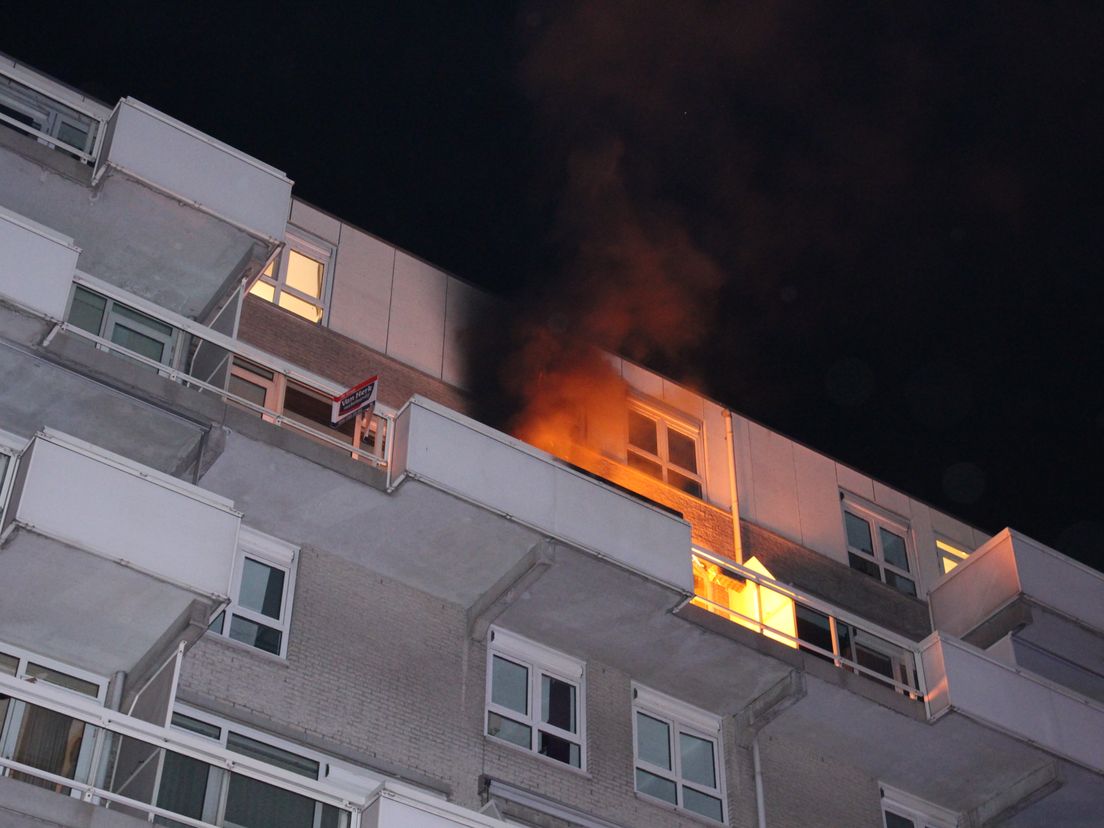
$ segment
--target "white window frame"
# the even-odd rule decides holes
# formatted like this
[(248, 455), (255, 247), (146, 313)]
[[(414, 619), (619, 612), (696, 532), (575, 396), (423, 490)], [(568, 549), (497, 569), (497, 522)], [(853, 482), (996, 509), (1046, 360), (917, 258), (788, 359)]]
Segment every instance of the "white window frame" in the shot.
[(93, 698), (100, 704), (104, 703), (109, 682), (109, 677), (97, 674), (56, 660), (15, 645), (0, 641), (0, 653), (19, 659), (14, 677), (21, 679), (29, 679), (27, 670), (31, 663), (88, 683), (97, 687), (96, 695), (92, 695), (52, 682), (45, 678), (39, 679), (63, 691), (75, 694), (85, 699)]
[(883, 784), (880, 785), (882, 820), (883, 828), (887, 825), (886, 816), (887, 812), (913, 822), (915, 828), (957, 828), (959, 815), (947, 809), (935, 805), (898, 789)]
[[(491, 628), (488, 634), (484, 723), (484, 734), (498, 743), (529, 752), (561, 767), (585, 772), (587, 766), (585, 696), (585, 663), (560, 652), (500, 628)], [(541, 676), (547, 676), (574, 686), (576, 694), (576, 734), (541, 721)], [(527, 715), (493, 702), (493, 664), (495, 655), (527, 669)], [(541, 754), (539, 736), (541, 731), (579, 746), (580, 763), (578, 767)], [(490, 733), (488, 716), (492, 713), (528, 727), (530, 731), (530, 745), (528, 749)]]
[[(290, 629), (295, 582), (299, 553), (298, 547), (243, 525), (239, 531), (238, 545), (231, 588), (232, 601), (212, 622), (212, 626), (221, 618), (221, 628), (209, 631), (236, 643), (270, 656), (286, 659)], [(281, 613), (279, 619), (275, 619), (239, 604), (242, 574), (246, 557), (281, 571), (285, 574), (281, 601)], [(244, 619), (280, 631), (281, 643), (279, 654), (230, 638), (232, 616), (238, 616)]]
[[(643, 416), (655, 422), (658, 454), (654, 454), (646, 449), (631, 443), (631, 431), (626, 432), (626, 462), (634, 454), (649, 462), (657, 464), (661, 470), (662, 478), (656, 478), (642, 470), (636, 469), (639, 473), (657, 479), (690, 496), (705, 500), (705, 486), (702, 430), (700, 424), (694, 424), (687, 420), (675, 417), (658, 407), (639, 400), (634, 399), (629, 401), (629, 412)], [(692, 471), (670, 461), (668, 431), (673, 431), (691, 440), (694, 446), (696, 471)], [(696, 483), (700, 490), (699, 494), (687, 491), (669, 482), (669, 475), (671, 471)]]
[[(888, 512), (864, 501), (849, 493), (841, 491), (841, 521), (847, 553), (876, 565), (879, 572), (878, 580), (903, 595), (908, 595), (887, 582), (885, 574), (886, 569), (913, 583), (917, 598), (922, 598), (924, 593), (914, 552), (915, 545), (909, 521), (905, 518)], [(903, 570), (885, 560), (879, 528), (885, 529), (904, 539), (908, 570)], [(864, 551), (850, 545), (847, 530), (847, 513), (866, 521), (869, 527), (874, 557)], [(863, 572), (851, 564), (849, 559), (848, 564), (852, 569)]]
[[(262, 271), (247, 292), (252, 292), (254, 285), (259, 281), (273, 288), (273, 299), (267, 300), (278, 307), (282, 307), (279, 303), (280, 294), (285, 291), (294, 297), (319, 309), (321, 313), (317, 321), (311, 320), (286, 308), (283, 309), (310, 323), (324, 326), (328, 324), (329, 310), (329, 295), (331, 290), (334, 248), (320, 241), (309, 237), (301, 231), (289, 229), (285, 235), (285, 247), (271, 263), (273, 273), (270, 277)], [(287, 274), (290, 257), (289, 251), (294, 251), (322, 265), (323, 273), (320, 295), (315, 297), (289, 286), (287, 282)]]
[(945, 575), (967, 560), (972, 551), (964, 549), (958, 544), (937, 535), (935, 543), (938, 561), (941, 575)]
[(0, 527), (4, 527), (4, 520), (15, 475), (17, 463), (22, 452), (28, 444), (26, 440), (0, 428), (0, 455), (5, 463), (4, 467), (0, 472)]
[[(161, 342), (164, 347), (160, 364), (172, 367), (174, 358), (177, 354), (180, 337), (179, 329), (142, 311), (82, 285), (74, 285), (70, 295), (65, 317), (67, 322), (70, 318), (73, 305), (78, 289), (106, 300), (99, 329), (94, 335), (111, 342), (114, 347), (121, 349), (126, 348), (112, 339), (114, 329), (122, 319), (115, 309), (117, 305), (142, 317), (146, 317), (171, 329), (171, 333), (167, 335), (157, 330), (144, 328), (139, 332), (151, 339)], [(127, 320), (133, 325), (142, 323), (131, 320)]]
[[(722, 824), (727, 824), (728, 812), (723, 751), (723, 738), (721, 717), (634, 682), (632, 686), (632, 717), (634, 769), (634, 788), (638, 797), (713, 822), (712, 818), (684, 807), (684, 786), (703, 794), (721, 800)], [(710, 789), (700, 783), (686, 780), (682, 777), (679, 738), (681, 732), (710, 742), (714, 748), (714, 768), (717, 784), (716, 789)], [(661, 721), (668, 726), (668, 747), (672, 768), (668, 769), (657, 766), (639, 756), (638, 713)], [(641, 791), (636, 786), (636, 768), (673, 782), (676, 790), (676, 805)]]

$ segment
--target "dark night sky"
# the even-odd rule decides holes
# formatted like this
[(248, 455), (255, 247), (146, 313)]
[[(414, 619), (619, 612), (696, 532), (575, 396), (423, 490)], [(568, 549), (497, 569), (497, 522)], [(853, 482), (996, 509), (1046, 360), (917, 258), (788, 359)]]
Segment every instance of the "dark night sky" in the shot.
[(990, 531), (1011, 526), (1099, 568), (1104, 568), (1104, 348), (1101, 344), (1104, 121), (1101, 93), (1104, 9), (1100, 3), (882, 3), (794, 2), (727, 4), (694, 0), (663, 4), (367, 3), (357, 11), (321, 4), (100, 4), (77, 16), (69, 5), (27, 4), (0, 23), (0, 50), (110, 103), (128, 94), (288, 172), (298, 195), (475, 283), (527, 303), (551, 294), (586, 303), (598, 278), (616, 295), (644, 247), (688, 294), (685, 323), (701, 333), (668, 348), (647, 330), (633, 332), (633, 354), (744, 413)]

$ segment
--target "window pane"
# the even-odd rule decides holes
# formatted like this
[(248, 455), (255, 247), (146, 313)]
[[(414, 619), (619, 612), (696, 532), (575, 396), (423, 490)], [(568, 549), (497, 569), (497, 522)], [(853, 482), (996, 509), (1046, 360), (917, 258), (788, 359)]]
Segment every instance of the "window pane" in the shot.
[(141, 332), (131, 329), (117, 322), (113, 327), (110, 338), (112, 342), (157, 362), (162, 362), (164, 354), (164, 343)]
[(885, 572), (886, 583), (903, 593), (913, 597), (917, 597), (916, 587), (914, 581), (899, 575), (887, 569)]
[(253, 295), (257, 296), (267, 301), (273, 302), (275, 293), (273, 286), (260, 280), (254, 283), (249, 292)]
[(236, 375), (232, 374), (229, 383), (228, 390), (232, 393), (249, 401), (259, 406), (264, 407), (267, 393), (267, 389), (261, 386), (248, 381)]
[(227, 748), (232, 751), (259, 759), (264, 762), (312, 779), (318, 779), (319, 769), (319, 763), (291, 752), (253, 739), (231, 731), (228, 735), (227, 742)]
[(225, 812), (225, 823), (246, 828), (310, 828), (313, 824), (316, 803), (308, 798), (238, 774), (231, 774)]
[(576, 688), (571, 684), (548, 676), (542, 675), (542, 721), (572, 733), (576, 733)]
[[(795, 604), (797, 633), (797, 637), (802, 641), (807, 642), (829, 653), (833, 653), (830, 623), (828, 616), (800, 604)], [(831, 656), (803, 647), (802, 649), (820, 658), (831, 660)]]
[(683, 806), (689, 810), (715, 820), (721, 823), (723, 815), (721, 800), (715, 797), (706, 795), (688, 787), (683, 787)]
[(41, 665), (29, 663), (26, 668), (26, 676), (31, 677), (95, 698), (99, 695), (99, 685)]
[(893, 662), (889, 657), (860, 645), (857, 643), (855, 648), (856, 654), (855, 661), (860, 665), (874, 672), (885, 676), (890, 679), (894, 679), (893, 666)]
[(667, 432), (668, 442), (668, 460), (674, 464), (693, 473), (697, 473), (696, 454), (696, 445), (694, 440), (688, 436), (668, 428)]
[(668, 483), (673, 486), (694, 496), (700, 498), (702, 495), (701, 483), (672, 470), (668, 470)]
[(488, 734), (531, 750), (531, 728), (527, 726), (501, 716), (493, 712), (488, 712)]
[(95, 335), (99, 335), (101, 330), (106, 301), (104, 297), (92, 293), (78, 286), (75, 290), (68, 321), (75, 326)]
[(248, 558), (244, 558), (238, 604), (243, 607), (259, 612), (273, 619), (279, 619), (281, 615), (285, 573), (281, 570)]
[(580, 760), (581, 754), (579, 745), (557, 736), (539, 731), (539, 745), (538, 752), (543, 755), (574, 767), (580, 767)]
[(316, 323), (320, 321), (322, 316), (322, 309), (291, 294), (283, 290), (280, 294), (278, 302), (279, 306), (308, 320)]
[(528, 716), (528, 669), (522, 666), (496, 655), (493, 657), (492, 672), (492, 701), (496, 704)]
[(682, 778), (712, 788), (717, 787), (716, 782), (714, 759), (714, 750), (712, 741), (685, 733), (679, 733)]
[(655, 455), (658, 455), (657, 431), (657, 425), (654, 420), (635, 411), (630, 411), (628, 420), (629, 426), (629, 444)]
[(636, 773), (636, 787), (638, 791), (673, 804), (677, 804), (675, 782), (666, 779), (637, 768)]
[(4, 653), (0, 653), (0, 673), (14, 676), (17, 671), (19, 660), (18, 658)]
[(211, 766), (198, 760), (170, 751), (165, 751), (160, 785), (156, 802), (157, 806), (181, 815), (197, 819), (203, 819)]
[(880, 567), (872, 561), (849, 552), (848, 557), (851, 568), (855, 569), (880, 580)]
[(865, 520), (845, 511), (845, 520), (848, 545), (873, 556), (873, 549), (869, 523)]
[(886, 810), (885, 817), (886, 828), (916, 828), (915, 823), (911, 820)]
[(87, 129), (62, 121), (57, 131), (57, 137), (65, 143), (82, 151), (85, 151), (89, 136)]
[(112, 317), (133, 323), (131, 327), (145, 328), (150, 334), (170, 337), (174, 331), (172, 327), (160, 321), (122, 305), (115, 304), (112, 309)]
[(232, 615), (229, 632), (230, 638), (268, 652), (279, 655), (282, 641), (282, 634), (279, 630), (262, 625), (236, 615)]
[(224, 609), (212, 620), (208, 627), (210, 631), (222, 634), (224, 630), (225, 616), (226, 614)]
[(627, 458), (628, 466), (658, 479), (663, 480), (662, 467), (657, 463), (633, 452), (629, 450)]
[(317, 299), (321, 297), (324, 267), (322, 263), (308, 257), (294, 250), (290, 250), (287, 271), (286, 284), (294, 289)]
[(171, 724), (176, 727), (218, 741), (221, 737), (221, 727), (214, 725), (208, 723), (180, 713), (173, 713), (171, 720)]
[(905, 539), (899, 535), (879, 526), (879, 533), (884, 559), (890, 564), (906, 572), (910, 571), (909, 567)]
[(667, 724), (654, 718), (638, 712), (637, 717), (637, 754), (640, 759), (654, 765), (667, 770), (671, 770), (669, 728)]

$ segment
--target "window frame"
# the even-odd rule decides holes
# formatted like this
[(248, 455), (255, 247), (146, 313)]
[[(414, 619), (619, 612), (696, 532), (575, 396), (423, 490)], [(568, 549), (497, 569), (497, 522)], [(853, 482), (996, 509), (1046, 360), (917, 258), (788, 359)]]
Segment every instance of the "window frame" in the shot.
[(941, 576), (949, 573), (968, 560), (973, 550), (967, 551), (955, 543), (937, 534), (935, 542), (938, 563)]
[[(660, 408), (637, 399), (629, 399), (628, 416), (636, 414), (653, 421), (656, 426), (657, 454), (631, 443), (631, 429), (626, 418), (626, 465), (638, 472), (661, 482), (686, 494), (701, 500), (705, 500), (705, 476), (702, 471), (704, 467), (702, 426), (685, 419), (673, 416)], [(671, 430), (693, 442), (696, 471), (688, 469), (671, 460), (668, 434)], [(658, 477), (631, 465), (631, 458), (634, 454), (646, 461), (658, 465), (662, 475)], [(670, 481), (670, 475), (672, 471), (696, 484), (698, 488), (698, 493), (681, 488)]]
[[(296, 576), (300, 549), (296, 546), (243, 525), (240, 529), (231, 588), (231, 602), (211, 620), (209, 628), (210, 632), (242, 646), (281, 659), (286, 659), (289, 639)], [(244, 563), (247, 558), (284, 572), (280, 617), (276, 619), (240, 604), (240, 593)], [(232, 620), (235, 616), (264, 627), (277, 630), (280, 634), (280, 649), (278, 653), (232, 638), (230, 632)]]
[[(851, 563), (852, 556), (875, 565), (879, 572), (877, 580), (902, 595), (921, 599), (924, 593), (916, 564), (915, 545), (910, 524), (906, 518), (887, 512), (861, 500), (852, 494), (840, 491), (841, 519), (845, 547), (848, 554), (847, 564), (853, 570), (874, 578), (874, 576)], [(879, 529), (883, 529), (903, 539), (908, 569), (904, 570), (886, 560)], [(870, 531), (872, 554), (851, 545), (847, 529), (847, 514), (866, 522)], [(911, 595), (888, 582), (885, 574), (886, 570), (913, 583), (915, 594)]]
[(0, 653), (13, 657), (18, 660), (15, 672), (13, 676), (20, 679), (28, 679), (27, 669), (32, 665), (39, 666), (97, 687), (96, 694), (85, 693), (43, 677), (36, 678), (55, 688), (78, 695), (86, 699), (90, 698), (102, 705), (105, 701), (110, 678), (59, 661), (4, 641), (0, 641)]
[(0, 527), (5, 526), (5, 517), (18, 463), (22, 453), (29, 442), (0, 428), (0, 457), (4, 458), (4, 467), (0, 471)]
[[(585, 773), (587, 767), (585, 681), (585, 662), (500, 628), (493, 627), (488, 631), (483, 729), (485, 737), (518, 750), (522, 750), (564, 768)], [(575, 688), (576, 733), (572, 733), (549, 723), (543, 722), (540, 707), (542, 680), (544, 676), (569, 684)], [(493, 668), (495, 655), (527, 669), (527, 715), (493, 702)], [(541, 732), (579, 746), (579, 766), (540, 753), (540, 736)], [(492, 713), (508, 720), (528, 727), (530, 731), (530, 744), (528, 748), (490, 732), (490, 717)]]
[(914, 828), (957, 828), (959, 815), (947, 809), (940, 807), (900, 790), (880, 783), (880, 800), (883, 828), (888, 828), (887, 813), (911, 821)]
[[(171, 329), (168, 335), (153, 329), (142, 329), (138, 333), (161, 343), (163, 347), (162, 356), (158, 363), (168, 368), (173, 367), (182, 333), (177, 328), (142, 311), (82, 285), (74, 284), (67, 305), (65, 317), (66, 324), (73, 326), (110, 342), (116, 347), (143, 357), (147, 356), (133, 351), (112, 338), (113, 332), (123, 318), (114, 310), (118, 306), (138, 316), (147, 318), (163, 326)], [(72, 309), (78, 290), (103, 299), (105, 303), (102, 313), (98, 330), (94, 333), (71, 321)], [(128, 320), (132, 325), (136, 324), (136, 320)]]
[[(632, 686), (632, 723), (634, 768), (633, 777), (635, 794), (648, 801), (692, 815), (697, 818), (717, 822), (712, 817), (684, 806), (684, 787), (720, 801), (722, 818), (718, 824), (728, 824), (728, 812), (723, 745), (723, 718), (634, 682)], [(718, 787), (710, 789), (701, 783), (684, 779), (681, 770), (682, 759), (679, 747), (679, 736), (683, 733), (712, 743), (714, 771)], [(638, 713), (665, 723), (668, 729), (668, 747), (672, 768), (666, 769), (641, 758), (638, 728)], [(676, 799), (675, 804), (642, 791), (637, 786), (637, 769), (670, 781), (675, 785)]]
[[(324, 326), (328, 324), (329, 314), (329, 297), (331, 293), (333, 261), (335, 257), (334, 247), (297, 229), (285, 232), (285, 246), (258, 275), (246, 291), (312, 324)], [(287, 284), (288, 270), (292, 251), (320, 264), (322, 268), (322, 281), (317, 298)], [(278, 299), (283, 292), (320, 310), (318, 319), (314, 320), (281, 305)], [(253, 292), (258, 283), (266, 284), (273, 289), (273, 297), (269, 299)], [(270, 267), (273, 271), (272, 276), (265, 273)]]

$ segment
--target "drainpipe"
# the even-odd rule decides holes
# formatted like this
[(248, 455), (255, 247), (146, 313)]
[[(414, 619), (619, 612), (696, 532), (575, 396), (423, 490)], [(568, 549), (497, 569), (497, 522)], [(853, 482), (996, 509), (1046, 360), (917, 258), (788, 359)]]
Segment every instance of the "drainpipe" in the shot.
[(763, 786), (762, 772), (758, 739), (758, 734), (753, 735), (752, 744), (752, 756), (754, 775), (757, 816), (757, 822), (758, 828), (766, 828), (767, 824), (766, 821)]
[(738, 563), (744, 563), (739, 521), (738, 500), (738, 491), (735, 467), (735, 451), (734, 434), (731, 411), (725, 407), (723, 414), (725, 423), (730, 496), (730, 513), (732, 524), (733, 545), (734, 557)]

